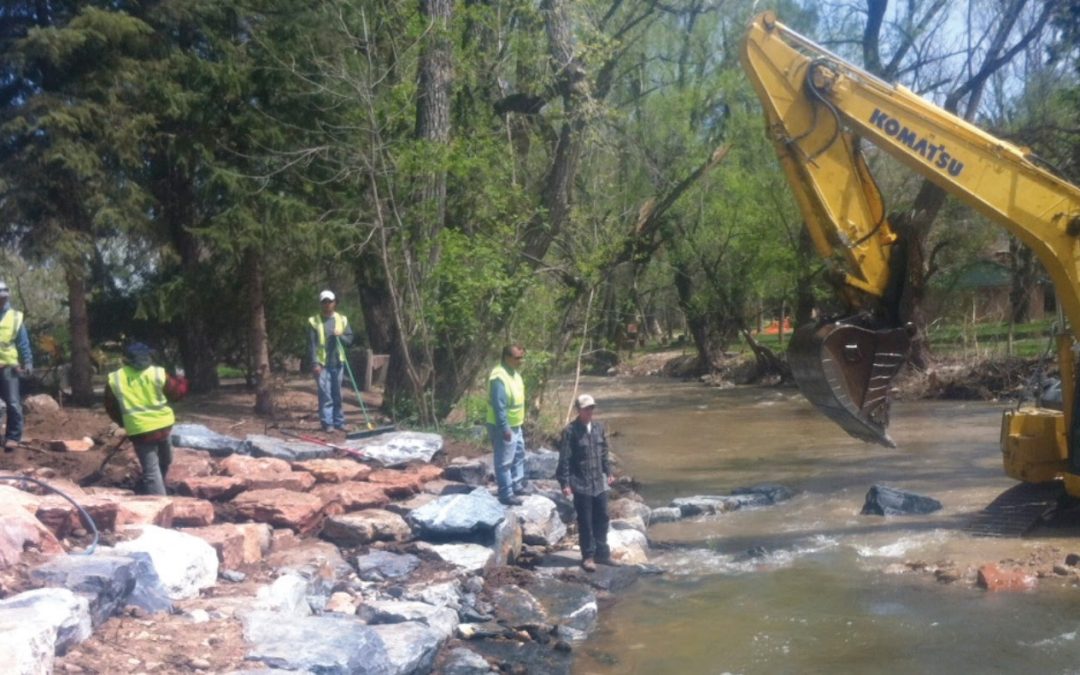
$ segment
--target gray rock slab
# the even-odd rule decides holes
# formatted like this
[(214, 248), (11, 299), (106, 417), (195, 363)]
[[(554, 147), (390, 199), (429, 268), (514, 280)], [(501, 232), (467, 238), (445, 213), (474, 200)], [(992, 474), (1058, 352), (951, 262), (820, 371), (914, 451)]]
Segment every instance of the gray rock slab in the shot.
[(676, 522), (682, 518), (682, 512), (680, 508), (676, 507), (659, 507), (651, 509), (650, 518), (649, 525), (670, 522)]
[(422, 489), (424, 493), (440, 496), (458, 494), (467, 494), (473, 490), (474, 486), (458, 481), (443, 479), (437, 479), (424, 484)]
[(218, 571), (218, 557), (213, 547), (202, 538), (175, 530), (146, 525), (141, 527), (141, 534), (135, 539), (118, 543), (114, 548), (119, 553), (142, 552), (150, 556), (157, 574), (169, 597), (174, 600), (197, 597), (200, 590), (216, 584)]
[(186, 423), (173, 425), (171, 436), (171, 441), (174, 446), (206, 451), (212, 456), (222, 457), (234, 454), (248, 454), (250, 449), (246, 441), (217, 433), (202, 425)]
[(419, 537), (431, 540), (447, 539), (464, 536), (473, 536), (489, 534), (506, 517), (506, 508), (484, 488), (477, 488), (468, 494), (446, 495), (410, 512), (407, 519)]
[(88, 600), (92, 623), (96, 627), (124, 607), (136, 584), (136, 561), (126, 556), (96, 554), (91, 556), (63, 556), (54, 558), (30, 571), (30, 579), (47, 586), (58, 586), (86, 596)]
[(247, 655), (248, 660), (260, 661), (271, 667), (289, 670), (306, 670), (323, 675), (388, 675), (401, 672), (393, 663), (382, 638), (372, 627), (367, 626), (356, 617), (335, 615), (296, 617), (268, 611), (253, 611), (242, 614), (244, 639), (251, 645)]
[(422, 549), (434, 553), (440, 560), (457, 567), (463, 571), (473, 573), (482, 571), (492, 565), (495, 558), (495, 552), (490, 548), (481, 544), (469, 543), (455, 543), (439, 544), (421, 543)]
[(424, 602), (403, 600), (370, 600), (360, 605), (357, 614), (370, 625), (398, 623), (413, 621), (425, 624), (434, 630), (445, 639), (452, 636), (460, 622), (457, 611), (444, 606), (435, 606)]
[(356, 562), (357, 572), (361, 579), (368, 581), (381, 581), (406, 577), (420, 565), (420, 559), (410, 554), (401, 554), (384, 551), (374, 551), (357, 557)]
[(790, 499), (793, 495), (793, 491), (785, 486), (777, 484), (761, 484), (753, 486), (737, 488), (731, 491), (733, 496), (742, 496), (751, 497), (750, 501), (744, 504), (746, 506), (769, 506)]
[(739, 508), (743, 501), (736, 497), (720, 495), (696, 495), (694, 496), (677, 498), (672, 501), (671, 506), (679, 508), (683, 517), (690, 517), (700, 515), (709, 515), (727, 512)]
[(461, 607), (462, 595), (462, 584), (460, 580), (454, 579), (446, 581), (433, 583), (429, 582), (414, 584), (406, 587), (402, 595), (403, 599), (419, 601), (438, 607), (447, 607), (457, 610)]
[(523, 545), (523, 532), (519, 517), (512, 516), (503, 519), (494, 529), (489, 537), (482, 539), (484, 543), (490, 545), (495, 554), (493, 564), (497, 566), (508, 565), (512, 563), (520, 556)]
[(161, 581), (150, 555), (144, 552), (133, 551), (124, 554), (135, 562), (135, 571), (136, 583), (125, 604), (136, 606), (152, 614), (162, 612), (171, 612), (174, 606), (167, 590)]
[(443, 447), (443, 437), (438, 434), (410, 431), (399, 431), (362, 439), (349, 440), (344, 443), (346, 447), (361, 450), (368, 459), (386, 467), (401, 467), (416, 461), (428, 463)]
[(43, 588), (24, 592), (0, 601), (0, 625), (17, 625), (23, 622), (35, 621), (42, 622), (52, 627), (55, 633), (55, 653), (63, 655), (73, 646), (85, 640), (91, 635), (92, 627), (88, 600), (67, 589), (59, 588)]
[(471, 649), (501, 665), (505, 665), (507, 671), (515, 667), (520, 668), (519, 672), (531, 673), (541, 673), (545, 675), (571, 675), (572, 653), (552, 649), (550, 645), (545, 645), (534, 642), (519, 642), (515, 640), (487, 639), (480, 639), (469, 642)]
[(491, 595), (495, 617), (502, 623), (515, 629), (531, 627), (538, 627), (551, 623), (541, 602), (528, 591), (517, 586), (507, 585), (495, 589)]
[(260, 587), (257, 592), (254, 606), (258, 609), (271, 611), (294, 616), (309, 616), (312, 612), (307, 599), (308, 593), (308, 580), (296, 573), (287, 573), (277, 578), (270, 584)]
[(477, 653), (463, 647), (459, 647), (449, 651), (446, 655), (439, 670), (444, 675), (493, 675), (498, 672), (493, 670), (485, 659)]
[(422, 675), (432, 671), (438, 652), (446, 638), (430, 627), (422, 623), (410, 622), (377, 625), (369, 627), (380, 637), (393, 673), (403, 675)]
[(543, 607), (551, 623), (559, 624), (559, 634), (566, 639), (579, 640), (584, 639), (596, 626), (598, 614), (597, 596), (589, 587), (583, 584), (562, 581), (554, 578), (538, 576), (525, 584), (525, 589), (536, 598)]
[(526, 477), (529, 479), (554, 479), (558, 465), (559, 455), (557, 451), (542, 448), (535, 451), (525, 451)]
[(333, 448), (317, 444), (298, 441), (287, 441), (269, 436), (252, 434), (247, 436), (245, 440), (250, 448), (250, 454), (257, 457), (271, 457), (293, 462), (332, 457), (337, 453)]
[(895, 515), (916, 515), (932, 513), (941, 509), (943, 505), (938, 500), (918, 494), (881, 485), (874, 485), (868, 491), (861, 514), (890, 516)]
[(522, 498), (523, 504), (509, 509), (521, 519), (523, 540), (526, 544), (551, 547), (559, 542), (567, 533), (567, 529), (560, 516), (558, 508), (555, 502), (548, 498), (540, 495), (530, 495)]
[(473, 486), (479, 486), (484, 485), (489, 475), (489, 465), (480, 460), (457, 457), (444, 467), (444, 477), (449, 480), (461, 482)]

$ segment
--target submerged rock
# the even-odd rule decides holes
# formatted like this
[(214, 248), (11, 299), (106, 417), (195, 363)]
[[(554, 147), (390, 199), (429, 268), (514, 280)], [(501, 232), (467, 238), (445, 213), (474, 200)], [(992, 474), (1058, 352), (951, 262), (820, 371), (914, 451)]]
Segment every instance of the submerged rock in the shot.
[(935, 499), (917, 494), (880, 485), (874, 485), (868, 491), (861, 514), (866, 515), (911, 515), (932, 513), (941, 509), (943, 504)]

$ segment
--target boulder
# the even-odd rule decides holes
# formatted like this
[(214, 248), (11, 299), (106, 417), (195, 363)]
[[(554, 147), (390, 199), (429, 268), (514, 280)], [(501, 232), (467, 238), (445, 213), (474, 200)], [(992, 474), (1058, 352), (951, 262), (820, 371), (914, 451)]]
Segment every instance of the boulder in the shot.
[(92, 556), (71, 556), (57, 557), (31, 570), (30, 576), (33, 581), (45, 586), (65, 588), (87, 597), (93, 626), (98, 626), (126, 604), (136, 584), (137, 561), (128, 556), (99, 553)]
[(41, 500), (40, 496), (21, 490), (5, 482), (0, 484), (0, 514), (8, 513), (12, 509), (17, 508), (21, 508), (32, 514), (36, 514), (39, 505)]
[(308, 493), (319, 499), (324, 505), (324, 512), (328, 515), (333, 515), (367, 509), (380, 508), (387, 506), (390, 500), (382, 486), (361, 482), (353, 482), (343, 483), (328, 483), (317, 485)]
[(421, 543), (421, 550), (431, 551), (441, 560), (449, 564), (453, 565), (466, 572), (473, 573), (480, 572), (492, 565), (495, 557), (494, 552), (491, 548), (479, 544), (469, 543), (457, 543), (437, 544)]
[(415, 463), (406, 467), (405, 472), (416, 476), (422, 483), (426, 483), (430, 481), (438, 480), (443, 478), (443, 469), (437, 465), (425, 463)]
[(657, 507), (650, 510), (650, 525), (669, 522), (676, 522), (682, 518), (682, 512), (680, 508), (676, 507)]
[(308, 616), (313, 613), (307, 600), (308, 590), (308, 580), (296, 573), (286, 573), (274, 580), (271, 584), (260, 587), (257, 592), (254, 605), (256, 609), (272, 611), (292, 616)]
[(777, 484), (763, 484), (755, 486), (737, 488), (732, 491), (732, 495), (749, 497), (751, 499), (743, 504), (745, 506), (769, 506), (789, 499), (793, 496), (793, 492), (785, 486)]
[(352, 615), (356, 614), (360, 603), (357, 598), (346, 592), (339, 591), (331, 594), (326, 603), (323, 609), (324, 612)]
[(484, 488), (478, 488), (469, 494), (443, 496), (409, 513), (407, 518), (415, 533), (426, 539), (441, 539), (477, 535), (490, 537), (495, 527), (506, 518), (506, 508)]
[(219, 570), (234, 570), (245, 564), (244, 555), (245, 551), (243, 534), (235, 529), (235, 525), (230, 523), (224, 523), (219, 525), (185, 529), (184, 532), (196, 536), (210, 544), (216, 553), (219, 563)]
[(617, 519), (631, 519), (638, 516), (646, 525), (650, 522), (651, 509), (644, 503), (627, 498), (622, 498), (609, 501), (609, 517), (614, 520)]
[(61, 439), (45, 441), (46, 446), (51, 450), (55, 452), (69, 452), (76, 453), (87, 452), (93, 449), (95, 444), (92, 438), (87, 436), (80, 439)]
[(138, 607), (149, 613), (170, 612), (174, 609), (173, 603), (158, 573), (150, 556), (144, 552), (130, 552), (125, 554), (135, 562), (134, 572), (135, 580), (135, 586), (126, 600), (126, 604)]
[(439, 607), (447, 607), (457, 610), (461, 608), (462, 600), (462, 583), (458, 578), (445, 581), (437, 582), (426, 581), (415, 583), (405, 587), (402, 593), (402, 599), (418, 601)]
[(181, 423), (173, 426), (171, 433), (171, 441), (174, 446), (179, 447), (205, 451), (213, 457), (222, 457), (234, 454), (246, 454), (250, 451), (248, 445), (245, 441), (217, 433), (202, 425), (197, 424)]
[(868, 490), (861, 515), (880, 515), (884, 516), (926, 514), (942, 509), (942, 504), (935, 499), (881, 485), (874, 485)]
[(420, 475), (403, 471), (382, 469), (370, 472), (367, 480), (372, 484), (381, 488), (392, 499), (398, 499), (407, 498), (420, 492), (423, 485)]
[(437, 671), (445, 675), (496, 675), (497, 671), (493, 670), (486, 660), (478, 654), (462, 646), (449, 651), (445, 656)]
[(227, 501), (246, 489), (248, 485), (246, 478), (233, 476), (193, 476), (181, 477), (169, 483), (180, 494), (196, 498), (214, 501)]
[(56, 631), (47, 621), (35, 621), (23, 611), (13, 611), (8, 613), (0, 613), (0, 661), (3, 665), (4, 672), (16, 675), (33, 675), (53, 673), (56, 648)]
[(298, 574), (308, 580), (309, 585), (308, 589), (309, 595), (319, 595), (328, 597), (338, 584), (353, 573), (353, 569), (343, 557), (337, 547), (327, 542), (307, 538), (295, 546), (282, 550), (272, 552), (266, 559), (266, 564), (281, 574), (290, 572)]
[(223, 459), (218, 465), (224, 474), (234, 476), (247, 476), (253, 474), (278, 473), (285, 473), (293, 470), (290, 462), (271, 457), (259, 457), (236, 455)]
[(12, 501), (4, 503), (4, 510), (0, 512), (0, 569), (16, 564), (27, 548), (36, 549), (47, 555), (56, 555), (64, 552), (64, 549), (52, 532), (46, 527), (26, 508), (21, 508)]
[(536, 451), (525, 451), (526, 474), (526, 478), (531, 479), (554, 479), (556, 475), (556, 471), (559, 459), (559, 452), (542, 448)]
[(526, 628), (539, 628), (549, 623), (547, 614), (540, 602), (528, 591), (516, 585), (506, 585), (496, 588), (491, 595), (491, 600), (495, 616), (502, 623), (516, 630)]
[(435, 501), (439, 496), (425, 493), (421, 493), (406, 500), (391, 502), (385, 505), (385, 509), (403, 516), (407, 516), (410, 512)]
[(165, 528), (173, 527), (174, 509), (172, 497), (155, 495), (133, 495), (118, 497), (105, 497), (118, 502), (122, 509), (123, 520), (116, 526), (147, 525), (153, 525)]
[(0, 601), (0, 625), (36, 622), (42, 622), (52, 627), (55, 635), (55, 653), (64, 655), (70, 648), (88, 638), (92, 631), (89, 604), (86, 598), (75, 594), (70, 590), (63, 588), (43, 588), (24, 592)]
[(647, 533), (647, 527), (639, 516), (635, 516), (630, 518), (625, 518), (615, 519), (610, 521), (610, 529), (617, 530), (634, 530), (639, 532), (644, 535)]
[(574, 657), (570, 650), (553, 649), (550, 644), (543, 644), (537, 641), (523, 642), (512, 639), (483, 639), (470, 642), (470, 647), (481, 655), (505, 668), (503, 672), (540, 673), (544, 675), (571, 675), (571, 667)]
[(648, 562), (647, 554), (648, 542), (644, 534), (634, 529), (624, 529), (622, 530), (609, 530), (607, 540), (613, 559), (624, 564), (643, 564)]
[(318, 616), (297, 617), (266, 611), (252, 611), (241, 615), (244, 639), (250, 644), (247, 658), (277, 669), (308, 671), (314, 673), (364, 675), (384, 675), (403, 672), (395, 668), (391, 662), (382, 638), (373, 628), (365, 625), (356, 617), (333, 614)]
[(698, 495), (689, 497), (675, 498), (670, 505), (679, 509), (683, 518), (701, 515), (710, 515), (727, 512), (737, 509), (741, 506), (742, 501), (736, 497), (717, 495)]
[(420, 560), (415, 555), (394, 553), (383, 551), (374, 551), (356, 558), (356, 570), (361, 579), (369, 581), (381, 581), (406, 577), (414, 571), (420, 564)]
[(534, 490), (533, 494), (546, 497), (556, 504), (560, 519), (567, 524), (575, 522), (576, 516), (572, 498), (564, 495), (557, 481), (553, 480), (534, 480), (530, 482), (530, 487)]
[(275, 489), (247, 491), (241, 494), (231, 502), (237, 516), (259, 522), (265, 523), (278, 527), (288, 527), (301, 534), (305, 534), (314, 530), (320, 525), (323, 514), (324, 500), (315, 494), (296, 492), (279, 488)]
[(598, 608), (596, 594), (585, 585), (547, 577), (537, 576), (525, 584), (525, 589), (541, 604), (550, 624), (557, 624), (559, 636), (568, 640), (582, 640), (597, 626)]
[(439, 496), (457, 494), (467, 494), (475, 488), (465, 483), (443, 479), (437, 479), (425, 483), (422, 487), (423, 493)]
[(305, 471), (294, 471), (289, 462), (274, 457), (252, 457), (240, 455), (233, 455), (220, 462), (220, 467), (226, 475), (244, 478), (251, 490), (278, 488), (299, 491), (306, 491), (316, 483), (315, 477)]
[(355, 480), (365, 480), (372, 470), (369, 466), (352, 459), (340, 459), (328, 458), (294, 462), (291, 467), (296, 470), (305, 471), (312, 474), (318, 483), (344, 483)]
[(367, 458), (385, 467), (401, 467), (416, 461), (428, 463), (443, 447), (442, 435), (430, 433), (409, 431), (399, 431), (369, 438), (346, 441), (345, 446), (362, 451)]
[(503, 519), (493, 530), (491, 536), (480, 540), (483, 544), (490, 545), (495, 554), (493, 565), (500, 566), (512, 564), (521, 553), (523, 545), (523, 532), (521, 523), (518, 517), (512, 515)]
[(357, 611), (358, 615), (370, 625), (398, 623), (413, 621), (429, 626), (445, 639), (452, 636), (460, 622), (456, 611), (445, 606), (439, 607), (424, 602), (391, 600), (371, 600), (361, 604)]
[(384, 647), (390, 663), (390, 673), (409, 674), (431, 672), (438, 652), (446, 638), (430, 627), (422, 623), (409, 621), (400, 623), (374, 625), (370, 627), (378, 636)]
[(198, 527), (209, 526), (214, 522), (215, 516), (214, 506), (211, 502), (201, 499), (186, 497), (172, 497), (172, 527)]
[(565, 536), (567, 531), (566, 526), (560, 518), (557, 506), (554, 502), (546, 497), (538, 495), (530, 495), (523, 498), (521, 506), (513, 507), (509, 510), (521, 519), (523, 540), (525, 544), (549, 547), (553, 546)]
[(174, 448), (173, 455), (166, 478), (167, 486), (175, 489), (177, 482), (187, 478), (211, 476), (214, 472), (214, 464), (206, 452), (192, 450), (181, 448)]
[(376, 509), (369, 509), (330, 517), (324, 523), (321, 534), (322, 538), (342, 546), (350, 547), (380, 541), (405, 541), (411, 537), (411, 529), (400, 515), (387, 511)]
[(175, 600), (196, 597), (201, 589), (212, 586), (216, 583), (218, 570), (218, 557), (213, 548), (201, 538), (177, 530), (169, 530), (154, 526), (142, 526), (139, 538), (118, 543), (115, 548), (119, 553), (143, 552), (149, 555), (169, 597)]
[(60, 411), (59, 403), (52, 397), (46, 394), (37, 394), (26, 397), (22, 402), (23, 413), (28, 416), (47, 416), (56, 413)]
[(280, 459), (289, 462), (294, 462), (333, 457), (336, 451), (332, 448), (318, 444), (298, 441), (289, 441), (262, 435), (248, 435), (245, 439), (250, 448), (250, 454), (257, 457), (268, 457)]
[[(121, 500), (109, 496), (85, 495), (77, 498), (79, 504), (93, 520), (99, 531), (112, 531), (127, 524), (146, 522), (146, 513), (136, 513), (126, 508)], [(67, 537), (73, 529), (88, 527), (83, 521), (78, 509), (69, 501), (58, 495), (43, 497), (35, 516), (59, 538)], [(155, 507), (150, 507), (150, 511), (155, 511)]]
[(480, 486), (484, 485), (489, 475), (489, 465), (480, 460), (461, 457), (456, 457), (446, 465), (443, 471), (444, 477), (448, 480), (461, 482), (473, 486)]

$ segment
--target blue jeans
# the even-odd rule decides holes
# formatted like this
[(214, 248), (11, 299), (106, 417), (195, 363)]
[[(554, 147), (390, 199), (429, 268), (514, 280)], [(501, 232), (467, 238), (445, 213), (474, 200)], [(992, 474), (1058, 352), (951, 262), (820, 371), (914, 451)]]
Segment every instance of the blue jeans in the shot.
[(345, 423), (342, 407), (342, 398), (341, 389), (343, 370), (343, 365), (324, 367), (317, 377), (318, 402), (320, 422), (325, 427), (343, 427)]
[(6, 427), (5, 440), (21, 441), (24, 423), (24, 418), (21, 406), (19, 378), (15, 367), (3, 367), (0, 377), (0, 398), (6, 407)]
[(523, 435), (521, 426), (511, 428), (511, 440), (505, 442), (502, 429), (489, 424), (488, 429), (494, 451), (494, 471), (498, 488), (499, 499), (507, 499), (513, 496), (515, 492), (523, 490), (525, 486), (525, 452)]

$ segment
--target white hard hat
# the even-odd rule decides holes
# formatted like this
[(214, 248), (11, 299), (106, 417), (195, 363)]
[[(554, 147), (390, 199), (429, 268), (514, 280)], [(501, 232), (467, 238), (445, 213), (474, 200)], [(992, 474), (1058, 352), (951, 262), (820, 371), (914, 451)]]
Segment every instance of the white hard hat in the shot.
[(324, 290), (320, 293), (319, 298), (320, 302), (325, 301), (335, 301), (336, 299), (335, 295), (332, 291), (328, 290)]

